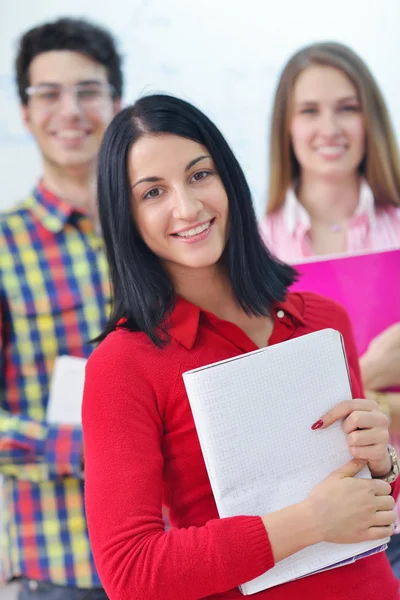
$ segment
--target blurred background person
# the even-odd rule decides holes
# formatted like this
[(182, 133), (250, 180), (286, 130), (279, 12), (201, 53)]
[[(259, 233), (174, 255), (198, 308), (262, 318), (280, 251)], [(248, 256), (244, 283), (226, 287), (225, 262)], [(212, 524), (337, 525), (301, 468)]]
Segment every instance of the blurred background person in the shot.
[(85, 597), (105, 599), (90, 549), (83, 504), (83, 449), (81, 427), (69, 425), (48, 425), (46, 420), (49, 386), (56, 357), (62, 355), (88, 357), (93, 347), (87, 342), (101, 331), (108, 316), (110, 295), (107, 265), (95, 220), (96, 174), (99, 147), (106, 128), (120, 108), (123, 85), (120, 56), (110, 32), (83, 20), (64, 18), (32, 28), (21, 37), (16, 60), (16, 77), (23, 121), (38, 145), (42, 160), (42, 178), (25, 201), (1, 216), (0, 224), (0, 361), (0, 471), (4, 477), (4, 531), (2, 549), (2, 575), (5, 580), (20, 579), (19, 600), (41, 597), (73, 600)]
[[(280, 77), (274, 101), (270, 143), (270, 180), (266, 215), (261, 224), (263, 238), (270, 250), (281, 259), (290, 263), (300, 262), (307, 257), (344, 253), (349, 254), (400, 247), (400, 161), (394, 133), (384, 99), (374, 78), (364, 62), (350, 48), (338, 43), (318, 43), (303, 48), (290, 58)], [(395, 324), (373, 340), (360, 361), (364, 385), (368, 395), (373, 396), (390, 415), (392, 433), (400, 433), (400, 393), (376, 394), (380, 390), (400, 385), (400, 324)], [(400, 579), (400, 535), (394, 535), (388, 552), (397, 575)]]

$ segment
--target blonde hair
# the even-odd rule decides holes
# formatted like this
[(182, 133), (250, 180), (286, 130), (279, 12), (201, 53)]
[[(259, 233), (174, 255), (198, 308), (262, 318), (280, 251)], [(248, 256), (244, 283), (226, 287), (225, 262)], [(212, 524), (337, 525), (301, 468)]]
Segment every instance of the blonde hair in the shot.
[(377, 84), (365, 63), (349, 48), (339, 43), (328, 42), (313, 44), (298, 51), (287, 63), (281, 75), (275, 96), (273, 111), (270, 144), (270, 177), (267, 214), (273, 213), (283, 205), (287, 190), (295, 179), (300, 176), (300, 167), (292, 148), (290, 137), (290, 119), (292, 96), (295, 83), (300, 73), (312, 65), (322, 65), (338, 69), (346, 75), (356, 88), (360, 100), (365, 122), (366, 138), (366, 152), (359, 169), (366, 179), (372, 190), (377, 205), (400, 205), (400, 165), (397, 144), (387, 107)]

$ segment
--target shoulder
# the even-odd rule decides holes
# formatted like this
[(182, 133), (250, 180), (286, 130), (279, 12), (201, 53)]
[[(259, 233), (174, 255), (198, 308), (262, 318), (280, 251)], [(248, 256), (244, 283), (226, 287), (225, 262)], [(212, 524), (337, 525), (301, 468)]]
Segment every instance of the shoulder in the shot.
[(111, 372), (116, 373), (130, 369), (134, 366), (142, 368), (146, 368), (146, 361), (143, 360), (144, 357), (149, 358), (149, 354), (153, 354), (157, 347), (151, 348), (151, 341), (142, 332), (132, 332), (122, 328), (118, 328), (112, 332), (97, 346), (88, 359), (86, 370), (87, 376), (94, 375), (106, 369)]
[(285, 256), (284, 250), (289, 234), (283, 215), (283, 209), (279, 209), (269, 215), (265, 215), (259, 224), (259, 231), (262, 239), (267, 248), (280, 258), (284, 260)]
[(0, 245), (1, 249), (0, 256), (0, 269), (9, 270), (13, 262), (10, 256), (14, 256), (18, 253), (21, 246), (26, 245), (26, 234), (30, 227), (31, 214), (29, 209), (30, 203), (30, 198), (27, 198), (8, 210), (0, 213)]
[(14, 204), (14, 205), (4, 211), (0, 212), (0, 223), (6, 222), (10, 220), (12, 221), (14, 217), (20, 216), (24, 216), (29, 210), (31, 206), (34, 202), (33, 196), (28, 196)]
[(311, 331), (319, 330), (325, 328), (333, 327), (346, 334), (351, 327), (349, 318), (345, 309), (338, 303), (328, 298), (312, 292), (297, 292), (288, 294), (287, 301), (292, 303), (301, 314), (307, 329)]
[[(132, 380), (132, 378), (150, 381), (158, 386), (172, 374), (174, 365), (179, 363), (180, 356), (174, 340), (169, 341), (166, 345), (160, 348), (153, 343), (144, 332), (135, 332), (119, 327), (108, 335), (95, 349), (88, 359), (86, 370), (86, 378), (98, 381), (114, 381), (119, 377)], [(161, 375), (156, 379), (155, 374)]]
[(400, 228), (400, 206), (391, 206), (389, 209), (390, 214), (391, 216), (395, 221)]
[(30, 213), (29, 209), (30, 207), (31, 198), (29, 197), (17, 203), (14, 207), (0, 213), (0, 235), (7, 238), (7, 233), (12, 232), (16, 234), (26, 227), (26, 221)]
[(400, 227), (400, 206), (387, 205), (383, 206), (375, 206), (375, 215), (378, 220), (385, 220), (389, 219), (393, 226)]
[(377, 206), (376, 209), (378, 211), (390, 213), (390, 214), (395, 216), (400, 219), (400, 206), (397, 206), (389, 204), (390, 205), (381, 206)]
[(261, 233), (269, 234), (277, 228), (283, 226), (283, 209), (281, 208), (271, 213), (266, 215), (260, 220), (259, 224), (259, 228)]
[(143, 332), (132, 332), (121, 327), (111, 333), (97, 346), (88, 359), (86, 367), (82, 414), (86, 422), (89, 416), (98, 415), (108, 416), (110, 411), (123, 411), (128, 408), (134, 411), (144, 410), (147, 415), (163, 415), (172, 391), (175, 387), (180, 373), (180, 354), (173, 339), (165, 347), (159, 348)]
[(86, 362), (83, 410), (84, 414), (98, 410), (109, 410), (111, 402), (113, 408), (117, 408), (127, 402), (131, 402), (137, 395), (148, 398), (154, 396), (151, 373), (156, 369), (155, 361), (151, 362), (145, 352), (146, 344), (145, 336), (140, 333), (133, 333), (123, 329), (117, 329), (108, 335), (94, 350)]

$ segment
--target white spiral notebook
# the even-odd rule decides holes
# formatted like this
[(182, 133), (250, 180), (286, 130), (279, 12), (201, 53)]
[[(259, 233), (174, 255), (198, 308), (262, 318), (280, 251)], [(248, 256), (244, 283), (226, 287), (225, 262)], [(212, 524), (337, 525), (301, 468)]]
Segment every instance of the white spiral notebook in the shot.
[[(328, 410), (340, 402), (352, 398), (347, 363), (341, 334), (333, 329), (326, 329), (269, 347), (186, 372), (183, 376), (211, 485), (219, 513), (221, 518), (239, 515), (264, 515), (301, 501), (307, 497), (310, 490), (332, 472), (347, 463), (352, 458), (347, 448), (346, 439), (339, 422), (324, 430), (311, 431), (311, 425)], [(241, 586), (242, 594), (248, 595), (321, 570), (337, 567), (386, 548), (386, 540), (349, 544), (321, 543), (307, 548), (281, 561), (263, 575)], [(367, 467), (359, 476), (370, 477)]]

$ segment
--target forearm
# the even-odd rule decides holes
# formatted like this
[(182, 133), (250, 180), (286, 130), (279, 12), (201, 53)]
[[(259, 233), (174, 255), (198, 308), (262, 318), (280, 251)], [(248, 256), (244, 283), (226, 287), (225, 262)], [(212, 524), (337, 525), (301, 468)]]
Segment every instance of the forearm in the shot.
[(109, 596), (121, 600), (174, 600), (195, 600), (222, 593), (257, 577), (274, 566), (274, 559), (266, 531), (261, 519), (257, 517), (238, 517), (210, 520), (205, 526), (182, 528), (173, 527), (166, 533), (162, 519), (139, 517), (128, 518), (123, 522), (119, 518), (119, 527), (109, 528), (108, 522), (112, 516), (108, 507), (105, 511), (97, 504), (98, 522), (93, 513), (89, 496), (88, 517), (92, 547), (103, 584)]
[(391, 434), (396, 435), (400, 435), (400, 392), (394, 392), (392, 393), (387, 393), (386, 398), (388, 405), (390, 417), (390, 423), (389, 430)]
[(40, 483), (45, 481), (49, 481), (50, 478), (47, 465), (43, 463), (36, 463), (34, 464), (8, 464), (0, 465), (0, 473), (6, 477), (12, 477), (22, 481), (28, 481), (32, 483)]
[(88, 505), (88, 517), (93, 549), (101, 576), (106, 589), (111, 596), (124, 600), (131, 599), (133, 592), (137, 600), (160, 600), (160, 589), (164, 600), (174, 600), (178, 598), (193, 600), (226, 591), (259, 576), (274, 566), (275, 562), (283, 559), (306, 547), (321, 541), (315, 525), (311, 508), (306, 501), (267, 515), (260, 519), (253, 517), (238, 517), (210, 521), (205, 526), (183, 529), (173, 528), (166, 533), (163, 529), (163, 524), (155, 519), (135, 518), (128, 519), (133, 526), (131, 532), (122, 524), (112, 532), (107, 523), (113, 516), (110, 511), (100, 510), (98, 497), (94, 511), (89, 490)]
[(267, 531), (275, 561), (278, 562), (291, 555), (307, 547), (322, 541), (322, 539), (316, 527), (311, 508), (306, 500), (303, 502), (293, 505), (270, 514), (263, 517), (262, 520)]
[(81, 428), (66, 425), (54, 426), (41, 421), (36, 421), (24, 415), (15, 415), (0, 409), (0, 473), (23, 479), (37, 481), (67, 476), (80, 476), (81, 470), (82, 438)]
[(46, 437), (46, 427), (45, 423), (31, 419), (25, 415), (19, 414), (13, 414), (7, 411), (0, 409), (0, 467), (7, 465), (15, 465), (34, 464), (42, 461), (44, 450), (44, 441)]

